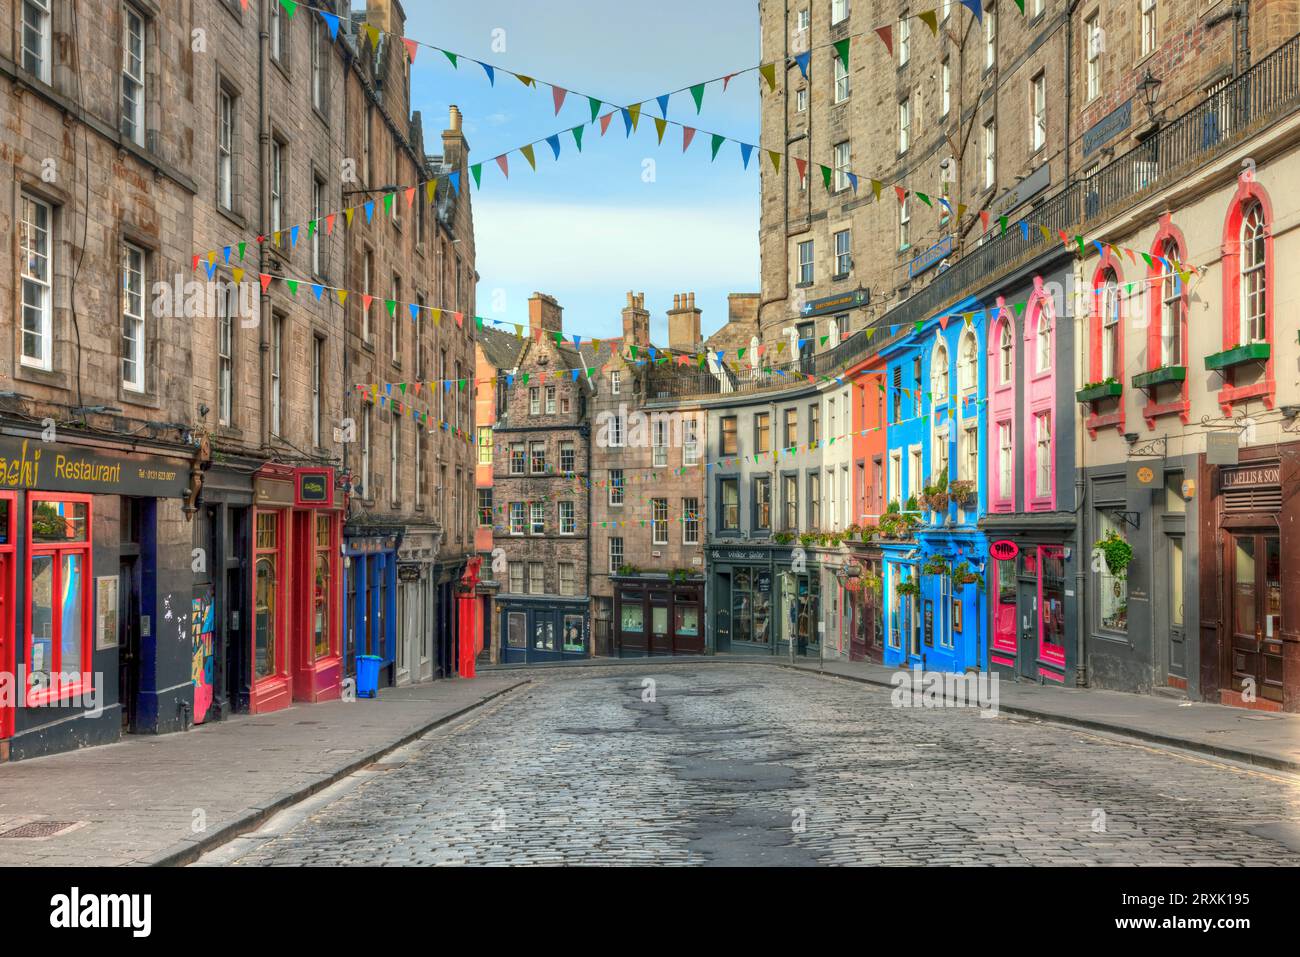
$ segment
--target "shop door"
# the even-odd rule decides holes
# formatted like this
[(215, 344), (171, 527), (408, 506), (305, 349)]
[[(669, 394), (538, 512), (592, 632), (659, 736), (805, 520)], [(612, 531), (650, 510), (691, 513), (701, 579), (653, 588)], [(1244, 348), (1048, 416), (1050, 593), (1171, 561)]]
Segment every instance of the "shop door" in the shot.
[(1231, 629), (1231, 670), (1233, 690), (1245, 693), (1252, 692), (1256, 697), (1281, 703), (1283, 687), (1283, 667), (1281, 633), (1280, 538), (1276, 535), (1246, 533), (1230, 535), (1229, 550)]
[[(15, 673), (14, 657), (15, 653), (11, 624), (13, 620), (14, 611), (11, 599), (11, 586), (13, 570), (13, 559), (10, 550), (0, 551), (0, 668), (11, 675)], [(13, 731), (14, 707), (0, 698), (0, 740), (11, 738)], [(9, 545), (10, 541), (6, 538), (2, 545)], [(15, 700), (19, 692), (15, 687)], [(7, 501), (3, 507), (8, 508)]]
[(654, 655), (672, 655), (674, 650), (669, 627), (668, 604), (667, 595), (663, 593), (652, 593), (650, 597), (649, 610), (648, 632), (650, 645), (649, 654)]
[(129, 731), (135, 723), (136, 707), (139, 688), (140, 636), (139, 632), (140, 594), (137, 584), (137, 557), (121, 557), (119, 565), (119, 701), (121, 708), (121, 726), (123, 731)]
[(1187, 676), (1184, 587), (1184, 538), (1180, 536), (1168, 536), (1167, 600), (1166, 604), (1168, 645), (1166, 661), (1169, 675), (1184, 680)]
[(1019, 637), (1017, 660), (1017, 671), (1023, 677), (1036, 680), (1038, 667), (1040, 610), (1038, 577), (1039, 571), (1037, 549), (1031, 546), (1023, 551), (1020, 558), (1021, 566), (1018, 582), (1018, 611), (1017, 622)]
[(731, 605), (732, 601), (731, 586), (731, 576), (727, 573), (719, 573), (715, 585), (715, 601), (717, 610), (715, 620), (715, 653), (729, 652), (731, 648)]

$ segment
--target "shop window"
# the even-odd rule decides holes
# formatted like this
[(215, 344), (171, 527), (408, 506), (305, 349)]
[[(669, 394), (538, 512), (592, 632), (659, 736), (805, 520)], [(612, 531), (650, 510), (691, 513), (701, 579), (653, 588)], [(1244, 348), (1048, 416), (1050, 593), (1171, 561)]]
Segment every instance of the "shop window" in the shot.
[(1041, 618), (1039, 628), (1039, 656), (1046, 661), (1063, 668), (1065, 661), (1065, 564), (1063, 548), (1053, 546), (1044, 546), (1040, 550), (1039, 606)]
[(699, 610), (697, 606), (691, 605), (679, 605), (674, 606), (674, 631), (677, 636), (695, 637), (699, 635)]
[(67, 496), (56, 498), (33, 497), (29, 500), (28, 575), (30, 590), (26, 660), (29, 671), (28, 705), (58, 699), (90, 691), (91, 639), (91, 499), (87, 496)]
[(315, 540), (315, 578), (313, 600), (314, 653), (317, 658), (329, 657), (333, 648), (331, 609), (331, 596), (333, 576), (332, 520), (329, 513), (316, 513), (315, 518), (316, 529)]
[[(1093, 562), (1099, 578), (1098, 597), (1098, 619), (1103, 630), (1127, 634), (1128, 595), (1126, 578), (1112, 575), (1105, 560), (1101, 558)], [(1109, 513), (1100, 509), (1096, 511), (1097, 521), (1097, 540), (1104, 538), (1111, 532), (1123, 536), (1123, 531)]]
[(585, 650), (583, 619), (581, 615), (565, 615), (563, 625), (563, 650), (567, 652), (581, 652)]
[(625, 633), (640, 634), (644, 633), (644, 611), (641, 596), (634, 593), (623, 593), (620, 607), (621, 611), (620, 618), (620, 630)]
[(507, 614), (507, 647), (516, 648), (522, 649), (526, 647), (526, 615), (521, 612)]
[(279, 593), (281, 554), (280, 547), (280, 515), (275, 512), (257, 512), (256, 520), (254, 575), (254, 679), (271, 678), (282, 671), (283, 664), (280, 660), (280, 610)]

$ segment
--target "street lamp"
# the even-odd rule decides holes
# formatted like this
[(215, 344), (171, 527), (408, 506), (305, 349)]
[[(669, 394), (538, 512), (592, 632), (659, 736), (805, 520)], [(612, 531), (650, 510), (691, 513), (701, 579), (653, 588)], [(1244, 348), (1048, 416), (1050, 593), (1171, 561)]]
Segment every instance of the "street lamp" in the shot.
[(1137, 90), (1142, 97), (1148, 113), (1149, 119), (1152, 123), (1156, 122), (1155, 104), (1159, 96), (1159, 91), (1162, 81), (1154, 76), (1148, 66), (1144, 76), (1137, 86)]

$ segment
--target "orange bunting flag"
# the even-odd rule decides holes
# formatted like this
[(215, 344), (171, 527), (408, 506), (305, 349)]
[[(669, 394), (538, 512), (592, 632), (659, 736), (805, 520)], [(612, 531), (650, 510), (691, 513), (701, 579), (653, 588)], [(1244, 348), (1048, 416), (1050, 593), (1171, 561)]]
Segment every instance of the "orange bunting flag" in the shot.
[(877, 27), (875, 31), (885, 45), (888, 52), (891, 58), (893, 54), (892, 37), (892, 26)]

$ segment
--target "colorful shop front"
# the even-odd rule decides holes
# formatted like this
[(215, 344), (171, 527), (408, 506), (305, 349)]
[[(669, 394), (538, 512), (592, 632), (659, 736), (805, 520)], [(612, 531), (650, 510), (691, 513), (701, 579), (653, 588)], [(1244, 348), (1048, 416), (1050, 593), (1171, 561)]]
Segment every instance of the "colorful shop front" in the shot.
[(357, 655), (372, 655), (381, 659), (380, 684), (391, 686), (394, 682), (393, 666), (396, 655), (398, 567), (398, 550), (402, 541), (403, 527), (355, 520), (343, 525), (343, 558), (345, 589), (343, 603), (343, 667), (345, 676), (355, 676)]
[(612, 575), (615, 654), (620, 657), (705, 654), (706, 646), (702, 619), (704, 583), (703, 576), (675, 577), (667, 573), (660, 574), (647, 573), (632, 575)]
[(334, 470), (326, 467), (301, 468), (268, 462), (253, 476), (254, 502), (251, 558), (252, 580), (249, 668), (249, 711), (259, 713), (281, 709), (294, 701), (313, 702), (340, 697), (342, 687), (342, 647), (340, 543), (344, 510), (342, 493), (336, 487)]
[(984, 479), (985, 378), (983, 355), (984, 312), (969, 298), (944, 314), (918, 324), (914, 331), (881, 349), (886, 365), (887, 443), (886, 485), (888, 504), (879, 526), (885, 605), (884, 664), (952, 672), (986, 668), (989, 656), (986, 590), (987, 539), (976, 525), (985, 503)]
[(795, 655), (820, 656), (822, 568), (801, 549), (785, 545), (756, 544), (748, 547), (733, 545), (711, 545), (706, 549), (708, 571), (706, 600), (712, 652), (790, 656), (792, 640)]
[(505, 663), (533, 663), (583, 659), (590, 656), (588, 648), (588, 601), (584, 598), (574, 599), (551, 596), (535, 596), (502, 593), (498, 598), (499, 631), (502, 637), (501, 660)]
[(125, 731), (161, 732), (184, 729), (191, 719), (193, 702), (190, 531), (186, 521), (192, 465), (197, 469), (195, 448), (178, 443), (136, 442), (129, 447), (94, 436), (61, 431), (58, 441), (42, 441), (42, 432), (16, 424), (0, 433), (0, 760), (20, 759), (115, 741)]

